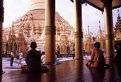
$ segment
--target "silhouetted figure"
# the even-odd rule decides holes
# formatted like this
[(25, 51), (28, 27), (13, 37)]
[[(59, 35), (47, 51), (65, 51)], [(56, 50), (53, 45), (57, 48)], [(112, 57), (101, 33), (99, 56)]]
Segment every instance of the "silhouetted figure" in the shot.
[(115, 43), (115, 48), (117, 53), (115, 58), (117, 62), (118, 61), (121, 61), (121, 42), (120, 42), (116, 44)]
[(41, 71), (41, 61), (40, 56), (41, 56), (39, 51), (36, 50), (37, 45), (36, 42), (31, 42), (31, 47), (30, 45), (31, 49), (30, 52), (29, 50), (25, 59), (27, 65), (24, 65), (21, 67), (23, 71), (30, 72), (36, 72)]
[(70, 48), (71, 47), (67, 46), (67, 58), (70, 54)]
[(119, 42), (115, 44), (116, 54), (115, 61), (116, 59), (116, 64), (118, 72), (118, 73), (121, 77), (121, 42)]
[(94, 44), (94, 48), (95, 47), (91, 53), (91, 60), (89, 60), (86, 64), (87, 66), (92, 67), (102, 67), (106, 66), (109, 67), (107, 66), (109, 65), (105, 64), (105, 60), (104, 57), (103, 52), (100, 48), (100, 44), (101, 43), (97, 42)]
[(56, 53), (57, 57), (60, 57), (60, 47), (58, 45), (57, 48)]
[(13, 51), (11, 51), (10, 56), (10, 66), (13, 66), (14, 59), (15, 55), (14, 55)]
[(73, 59), (75, 58), (75, 49), (73, 48), (71, 52)]

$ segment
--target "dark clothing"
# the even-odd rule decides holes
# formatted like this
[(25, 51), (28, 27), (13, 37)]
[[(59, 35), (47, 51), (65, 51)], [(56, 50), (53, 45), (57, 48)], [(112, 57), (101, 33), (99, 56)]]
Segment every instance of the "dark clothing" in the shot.
[(116, 59), (119, 61), (121, 61), (121, 48), (118, 48), (117, 51)]
[(39, 51), (38, 51), (34, 49), (33, 49), (29, 51), (28, 50), (27, 56), (25, 60), (27, 64), (28, 70), (31, 71), (40, 71), (41, 69), (41, 61), (40, 56), (41, 56)]
[(74, 48), (71, 52), (73, 59), (75, 58), (75, 50)]
[(117, 61), (121, 61), (121, 42), (115, 44), (115, 48), (117, 53), (116, 55), (116, 59)]
[(10, 66), (13, 66), (14, 58), (15, 57), (11, 57), (10, 62)]
[(11, 52), (10, 55), (11, 59), (10, 60), (10, 66), (13, 66), (14, 58), (15, 56), (13, 52)]

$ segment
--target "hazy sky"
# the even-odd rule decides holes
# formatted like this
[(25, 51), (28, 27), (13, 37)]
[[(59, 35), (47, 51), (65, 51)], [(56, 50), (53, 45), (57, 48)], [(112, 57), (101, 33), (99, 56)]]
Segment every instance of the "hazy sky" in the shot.
[[(18, 19), (28, 11), (30, 10), (31, 3), (30, 1), (32, 0), (4, 0), (4, 6), (5, 10), (4, 17), (4, 27), (10, 26), (12, 23), (12, 21), (16, 21), (14, 20)], [(103, 31), (104, 29), (104, 14), (102, 14), (102, 12), (89, 5), (85, 5), (85, 3), (82, 7), (82, 14), (83, 24), (83, 28), (84, 32), (87, 31), (87, 27), (89, 26), (90, 27), (90, 31), (95, 34), (96, 34), (98, 29), (97, 29), (99, 25), (99, 21), (101, 22), (100, 25), (101, 24)], [(74, 7), (73, 3), (69, 0), (56, 0), (56, 11), (58, 11), (60, 15), (68, 21), (73, 28), (74, 26)], [(117, 11), (117, 9), (113, 10), (113, 21), (115, 26), (115, 21), (118, 19), (116, 19), (118, 14)], [(121, 14), (121, 8), (117, 8), (120, 10), (120, 16)]]

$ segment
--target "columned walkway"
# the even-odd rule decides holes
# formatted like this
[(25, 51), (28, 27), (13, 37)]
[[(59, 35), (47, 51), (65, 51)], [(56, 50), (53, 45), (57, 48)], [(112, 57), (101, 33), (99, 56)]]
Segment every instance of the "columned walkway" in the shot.
[(6, 72), (2, 75), (2, 79), (1, 82), (120, 82), (121, 80), (121, 66), (119, 66), (114, 63), (116, 65), (113, 65), (110, 67), (106, 69), (93, 69), (95, 68), (91, 69), (89, 68), (84, 64), (84, 60), (83, 62), (78, 60), (75, 61), (71, 60), (69, 61), (64, 61), (59, 63), (61, 64), (55, 65), (50, 65), (48, 66), (49, 70), (50, 71), (45, 73), (39, 74), (40, 73), (36, 74), (31, 74), (23, 73), (20, 69), (18, 70), (19, 69), (10, 70), (4, 71)]
[[(49, 66), (48, 64), (49, 72), (40, 74), (28, 74), (24, 73), (20, 70), (12, 70), (6, 71), (6, 73), (2, 75), (1, 81), (4, 82), (120, 82), (121, 80), (121, 66), (116, 64), (115, 62), (112, 62), (112, 64), (110, 68), (106, 69), (91, 69), (86, 66), (85, 67), (84, 61), (80, 61), (82, 60), (82, 20), (82, 12), (81, 8), (82, 2), (80, 2), (84, 0), (74, 0), (75, 12), (75, 60), (61, 62), (61, 64), (55, 65), (52, 64), (55, 62), (55, 32), (56, 34), (55, 28), (56, 30), (55, 23), (55, 0), (44, 0), (46, 1), (45, 12), (45, 34), (46, 36), (45, 47), (46, 63), (50, 64)], [(114, 51), (113, 50), (113, 28), (112, 9), (112, 0), (101, 0), (103, 3), (105, 20), (106, 38), (106, 61), (109, 65), (111, 61), (112, 60), (113, 60)], [(1, 0), (0, 3), (0, 46), (0, 74), (2, 74), (2, 54), (1, 56), (2, 50), (2, 33), (4, 13), (3, 2), (5, 0)]]

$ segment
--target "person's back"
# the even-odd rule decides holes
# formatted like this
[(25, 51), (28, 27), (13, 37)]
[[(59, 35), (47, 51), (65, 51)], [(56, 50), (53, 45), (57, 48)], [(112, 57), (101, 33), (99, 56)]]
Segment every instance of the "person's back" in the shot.
[(34, 69), (36, 71), (41, 69), (41, 64), (40, 55), (39, 51), (33, 49), (33, 50), (28, 51), (27, 57), (26, 58), (26, 62), (28, 66), (29, 70), (33, 71)]
[(105, 63), (104, 54), (103, 56), (103, 52), (100, 48), (99, 50), (100, 46), (100, 44), (101, 43), (97, 42), (95, 43), (95, 47), (91, 53), (91, 61), (90, 59), (88, 63), (87, 61), (87, 65), (91, 67), (104, 67)]
[(103, 55), (103, 51), (99, 49), (95, 48), (94, 49), (91, 54), (91, 61), (93, 62), (91, 66), (92, 67), (100, 67), (104, 66), (105, 62), (104, 56)]
[(21, 67), (23, 71), (31, 72), (35, 72), (36, 70), (36, 72), (41, 71), (41, 61), (40, 56), (41, 56), (40, 52), (36, 50), (37, 45), (36, 42), (31, 42), (31, 47), (30, 45), (31, 49), (30, 52), (29, 50), (25, 59), (25, 60), (27, 64), (28, 65), (24, 65)]

